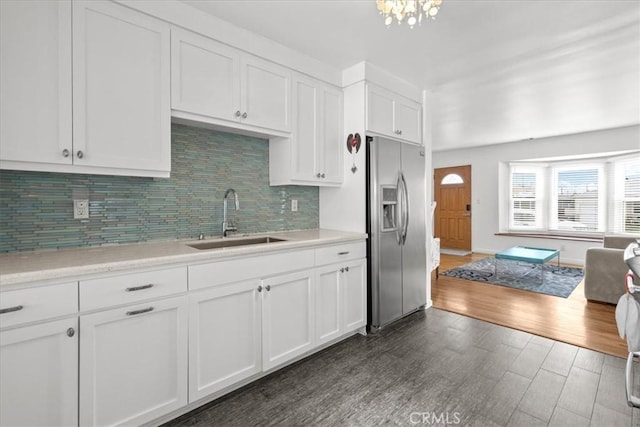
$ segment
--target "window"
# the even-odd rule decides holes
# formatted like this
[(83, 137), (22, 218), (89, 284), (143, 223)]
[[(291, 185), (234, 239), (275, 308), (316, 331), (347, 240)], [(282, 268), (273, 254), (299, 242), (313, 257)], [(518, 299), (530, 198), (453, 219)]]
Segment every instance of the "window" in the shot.
[(623, 233), (640, 233), (640, 157), (623, 159), (613, 162), (613, 179), (615, 183), (613, 190), (614, 198), (612, 202), (614, 211), (611, 227), (612, 231)]
[(594, 233), (614, 232), (619, 233), (640, 233), (640, 156), (636, 152), (633, 156), (568, 161), (513, 163), (509, 164), (508, 213), (508, 229), (514, 231), (525, 231), (562, 234), (577, 234), (590, 235)]
[(441, 184), (442, 185), (464, 184), (464, 181), (460, 175), (452, 173), (449, 173), (451, 174), (448, 174), (442, 179)]
[(543, 182), (542, 169), (538, 167), (516, 166), (511, 169), (510, 208), (510, 228), (515, 229), (541, 229), (543, 220), (542, 208)]
[(603, 215), (604, 205), (604, 191), (600, 188), (604, 182), (603, 177), (603, 166), (596, 164), (585, 164), (574, 166), (558, 166), (552, 168), (552, 185), (551, 190), (552, 204), (550, 222), (550, 229), (554, 230), (595, 232), (604, 231)]

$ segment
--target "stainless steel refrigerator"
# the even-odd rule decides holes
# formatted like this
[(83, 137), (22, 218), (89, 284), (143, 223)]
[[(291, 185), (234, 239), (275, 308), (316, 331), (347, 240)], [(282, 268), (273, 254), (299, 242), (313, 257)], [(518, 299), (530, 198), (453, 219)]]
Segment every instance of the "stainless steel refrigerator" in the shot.
[(424, 307), (427, 299), (426, 290), (427, 269), (426, 264), (426, 185), (424, 148), (379, 137), (367, 137), (367, 231), (369, 236), (368, 243), (368, 326), (374, 330), (415, 311)]

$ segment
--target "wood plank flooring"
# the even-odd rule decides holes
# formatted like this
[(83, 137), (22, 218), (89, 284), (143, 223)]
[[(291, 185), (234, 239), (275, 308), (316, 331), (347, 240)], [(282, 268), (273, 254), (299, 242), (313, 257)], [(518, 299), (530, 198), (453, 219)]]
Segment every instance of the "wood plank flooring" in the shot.
[[(500, 286), (447, 277), (442, 275), (436, 280), (433, 272), (432, 279), (432, 298), (434, 307), (444, 310), (483, 320), (578, 346), (625, 358), (628, 353), (626, 342), (618, 336), (615, 320), (615, 306), (608, 304), (587, 301), (584, 297), (584, 285), (582, 281), (567, 299)], [(440, 272), (489, 256), (485, 254), (473, 254), (466, 256), (441, 255)]]
[(369, 336), (357, 335), (271, 374), (168, 423), (166, 427), (199, 426), (303, 426), (446, 425), (523, 427), (546, 426), (611, 426), (640, 427), (640, 410), (627, 407), (624, 388), (624, 360), (611, 356), (435, 308), (429, 308), (406, 317)]

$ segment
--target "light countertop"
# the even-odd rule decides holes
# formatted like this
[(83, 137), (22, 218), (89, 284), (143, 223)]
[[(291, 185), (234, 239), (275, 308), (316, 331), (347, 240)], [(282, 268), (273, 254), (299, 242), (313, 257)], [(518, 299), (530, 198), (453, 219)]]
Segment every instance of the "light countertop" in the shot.
[[(365, 233), (356, 233), (322, 229), (266, 233), (255, 234), (250, 236), (271, 236), (287, 240), (283, 242), (228, 247), (219, 249), (201, 250), (190, 247), (188, 244), (204, 241), (188, 240), (166, 241), (84, 248), (64, 249), (51, 251), (29, 252), (0, 255), (0, 289), (9, 290), (30, 282), (75, 280), (80, 276), (172, 264), (182, 264), (197, 263), (238, 256), (259, 254), (284, 250), (294, 250), (299, 248), (361, 240), (367, 237)], [(225, 238), (232, 239), (246, 236), (242, 235)], [(204, 240), (208, 241), (222, 239), (218, 237)]]

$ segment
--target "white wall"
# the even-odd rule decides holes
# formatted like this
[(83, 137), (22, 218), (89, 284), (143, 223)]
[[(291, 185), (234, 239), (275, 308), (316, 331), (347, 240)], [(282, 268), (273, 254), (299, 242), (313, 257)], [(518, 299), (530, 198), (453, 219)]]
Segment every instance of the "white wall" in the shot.
[[(344, 181), (342, 186), (338, 188), (321, 187), (319, 193), (319, 204), (320, 208), (319, 223), (321, 228), (364, 233), (366, 232), (366, 176), (365, 105), (365, 82), (361, 81), (344, 88), (344, 142), (343, 146)], [(346, 145), (347, 135), (359, 133), (362, 140), (360, 149), (355, 156), (356, 174), (351, 171), (354, 161), (354, 156), (348, 152)]]
[(640, 125), (607, 130), (546, 138), (530, 141), (523, 141), (447, 151), (438, 151), (433, 153), (433, 168), (437, 168), (470, 164), (472, 171), (472, 251), (491, 254), (517, 244), (560, 249), (562, 261), (579, 265), (583, 265), (586, 248), (600, 245), (599, 243), (537, 238), (527, 238), (495, 235), (499, 230), (499, 163), (507, 161), (598, 153), (640, 149)]

